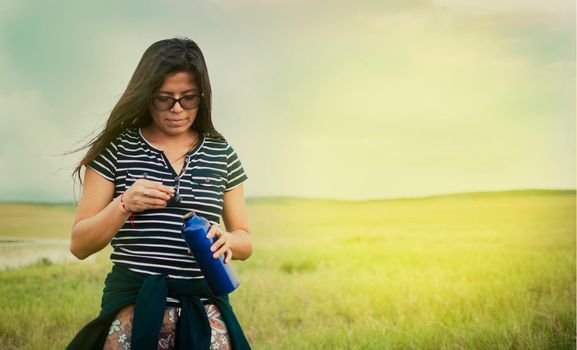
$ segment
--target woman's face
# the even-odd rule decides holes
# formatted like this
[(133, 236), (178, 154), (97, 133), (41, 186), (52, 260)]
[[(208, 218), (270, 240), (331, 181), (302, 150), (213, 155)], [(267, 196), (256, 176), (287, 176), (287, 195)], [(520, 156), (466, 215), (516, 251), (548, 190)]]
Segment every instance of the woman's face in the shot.
[[(197, 104), (200, 99), (199, 95), (201, 94), (190, 72), (179, 72), (167, 75), (162, 85), (156, 92), (153, 97), (153, 101), (149, 108), (154, 124), (162, 132), (169, 135), (177, 135), (188, 132), (195, 120), (198, 110)], [(177, 102), (172, 105), (174, 99), (179, 99), (185, 97), (181, 102)]]

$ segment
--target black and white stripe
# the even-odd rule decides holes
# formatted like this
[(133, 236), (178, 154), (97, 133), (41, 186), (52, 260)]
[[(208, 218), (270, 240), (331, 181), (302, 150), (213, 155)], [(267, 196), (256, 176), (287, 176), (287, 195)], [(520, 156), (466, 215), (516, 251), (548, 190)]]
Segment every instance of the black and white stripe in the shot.
[[(149, 274), (165, 274), (172, 278), (187, 279), (204, 278), (194, 258), (187, 254), (187, 247), (181, 235), (182, 215), (192, 211), (213, 223), (219, 223), (223, 207), (223, 192), (230, 191), (248, 178), (236, 153), (228, 142), (201, 135), (200, 141), (195, 148), (187, 153), (189, 160), (184, 173), (180, 179), (180, 193), (182, 200), (180, 204), (159, 209), (135, 213), (134, 228), (128, 220), (112, 240), (113, 251), (111, 257), (113, 263), (122, 265), (134, 271)], [(162, 150), (155, 147), (146, 140), (139, 129), (128, 129), (107, 146), (88, 166), (105, 178), (115, 184), (115, 197), (121, 194), (146, 173), (149, 180), (162, 182), (165, 186), (173, 186), (177, 185), (177, 175)]]

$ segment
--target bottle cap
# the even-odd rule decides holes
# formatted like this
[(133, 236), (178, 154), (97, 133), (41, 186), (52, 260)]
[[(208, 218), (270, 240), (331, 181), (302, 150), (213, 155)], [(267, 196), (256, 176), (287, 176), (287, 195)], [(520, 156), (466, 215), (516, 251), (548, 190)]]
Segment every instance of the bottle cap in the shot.
[(190, 217), (195, 215), (195, 213), (196, 212), (192, 211), (188, 213), (183, 216), (184, 221), (185, 220), (189, 218)]

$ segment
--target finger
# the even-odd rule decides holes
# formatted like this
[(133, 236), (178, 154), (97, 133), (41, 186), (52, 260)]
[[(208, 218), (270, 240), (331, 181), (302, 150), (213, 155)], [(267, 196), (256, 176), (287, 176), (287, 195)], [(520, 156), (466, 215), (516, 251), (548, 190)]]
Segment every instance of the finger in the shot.
[(229, 249), (228, 249), (225, 254), (225, 258), (224, 263), (227, 264), (231, 261), (232, 257), (232, 251)]
[(166, 207), (168, 202), (160, 199), (146, 198), (147, 199), (143, 199), (140, 203), (140, 206), (144, 209), (142, 210), (151, 209), (155, 209), (162, 208)]
[(141, 202), (144, 204), (151, 205), (163, 205), (167, 203), (169, 199), (160, 198), (156, 197), (152, 197), (150, 194), (149, 196), (141, 198)]
[(170, 187), (162, 184), (163, 183), (158, 182), (154, 182), (151, 186), (151, 188), (155, 189), (161, 192), (165, 193), (169, 195), (174, 194), (175, 190), (174, 191), (174, 187)]
[(226, 245), (222, 245), (221, 248), (216, 251), (213, 255), (214, 258), (218, 258), (222, 255), (225, 254), (226, 251), (229, 250), (228, 246)]
[(214, 252), (220, 249), (226, 242), (226, 240), (221, 237), (221, 238), (215, 241), (211, 246), (210, 250), (213, 252)]
[(217, 230), (217, 235), (218, 239), (215, 240), (212, 247), (211, 248), (212, 251), (214, 251), (222, 246), (222, 245), (227, 243), (228, 241), (228, 233), (225, 233), (227, 232), (221, 230)]
[(172, 187), (163, 185), (161, 182), (153, 181), (146, 179), (140, 179), (136, 181), (135, 180), (135, 184), (146, 187), (146, 188), (155, 189), (170, 195), (174, 193), (174, 188)]
[(161, 184), (161, 182), (151, 180), (142, 178), (140, 178), (133, 183), (141, 186), (153, 188), (159, 184)]
[(135, 208), (134, 212), (142, 212), (147, 210), (160, 209), (161, 209), (167, 206), (165, 205), (140, 205)]
[(154, 189), (147, 188), (143, 190), (143, 195), (146, 197), (156, 199), (161, 199), (166, 201), (170, 200), (171, 196), (164, 192)]
[(216, 236), (218, 231), (219, 231), (219, 225), (215, 224), (211, 224), (211, 225), (208, 232), (207, 233), (206, 238), (210, 239), (215, 236)]

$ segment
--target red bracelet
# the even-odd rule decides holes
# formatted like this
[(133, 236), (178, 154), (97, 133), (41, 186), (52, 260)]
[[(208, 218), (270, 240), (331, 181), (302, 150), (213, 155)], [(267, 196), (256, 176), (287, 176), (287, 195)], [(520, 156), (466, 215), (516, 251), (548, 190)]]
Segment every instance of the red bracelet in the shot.
[(124, 192), (120, 195), (120, 200), (122, 207), (125, 212), (130, 213), (129, 220), (130, 222), (132, 227), (134, 227), (134, 222), (135, 216), (134, 212), (128, 210), (124, 204), (123, 198)]
[(132, 212), (126, 208), (125, 204), (124, 203), (123, 199), (124, 191), (120, 196), (120, 202), (122, 207), (125, 212), (133, 214), (132, 213)]

